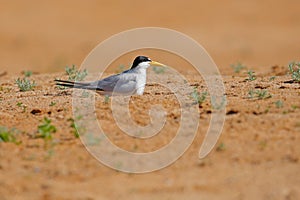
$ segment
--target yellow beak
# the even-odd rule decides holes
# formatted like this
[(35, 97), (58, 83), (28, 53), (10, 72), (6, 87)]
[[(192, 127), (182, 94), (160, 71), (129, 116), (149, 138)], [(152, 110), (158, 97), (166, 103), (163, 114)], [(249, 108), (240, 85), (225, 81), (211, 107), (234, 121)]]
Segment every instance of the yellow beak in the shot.
[(166, 65), (163, 64), (155, 61), (152, 61), (151, 60), (150, 65), (155, 66), (161, 66), (165, 67)]

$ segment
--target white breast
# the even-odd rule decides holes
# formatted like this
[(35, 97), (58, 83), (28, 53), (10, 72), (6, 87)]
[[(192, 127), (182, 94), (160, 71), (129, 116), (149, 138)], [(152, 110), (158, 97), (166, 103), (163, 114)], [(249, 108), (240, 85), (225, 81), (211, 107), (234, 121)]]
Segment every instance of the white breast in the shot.
[(140, 69), (139, 69), (135, 72), (137, 73), (136, 82), (136, 94), (141, 95), (143, 94), (146, 83), (146, 69), (142, 68)]

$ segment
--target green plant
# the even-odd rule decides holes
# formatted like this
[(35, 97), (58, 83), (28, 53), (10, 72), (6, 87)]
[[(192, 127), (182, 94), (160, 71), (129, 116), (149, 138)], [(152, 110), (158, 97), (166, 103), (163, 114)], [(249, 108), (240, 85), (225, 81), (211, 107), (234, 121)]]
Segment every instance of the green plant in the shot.
[(269, 79), (269, 81), (271, 81), (275, 80), (276, 76), (271, 76)]
[(221, 101), (216, 101), (220, 99), (220, 98), (215, 97), (217, 96), (212, 96), (211, 100), (212, 106), (213, 109), (216, 110), (220, 110), (224, 108), (225, 108), (226, 104), (226, 96), (222, 96)]
[(82, 71), (76, 69), (74, 64), (73, 66), (72, 64), (72, 67), (71, 68), (67, 66), (65, 69), (67, 75), (69, 76), (68, 79), (73, 81), (77, 80), (75, 81), (82, 81), (88, 74), (87, 70), (85, 69)]
[(290, 63), (289, 63), (288, 67), (293, 80), (297, 82), (300, 82), (300, 62), (292, 62)]
[(21, 112), (25, 112), (27, 107), (27, 106), (22, 103), (23, 102), (19, 102), (16, 104), (19, 108), (20, 107), (24, 110)]
[(49, 105), (49, 106), (53, 106), (56, 105), (56, 102), (51, 101)]
[(266, 90), (258, 90), (256, 94), (257, 94), (257, 98), (259, 99), (263, 99), (270, 98), (273, 96)]
[(267, 141), (265, 140), (263, 140), (258, 143), (260, 144), (258, 144), (260, 149), (263, 150), (267, 147)]
[(29, 77), (34, 73), (31, 71), (24, 71), (24, 75), (25, 77)]
[(267, 106), (267, 107), (264, 112), (264, 113), (268, 113), (269, 112), (271, 107), (269, 106)]
[(104, 103), (107, 104), (109, 103), (110, 97), (107, 95), (105, 95), (104, 99)]
[(6, 127), (0, 126), (0, 142), (11, 142), (17, 144), (21, 143), (22, 142), (18, 141), (17, 142), (16, 135), (15, 129), (9, 129)]
[(281, 113), (286, 114), (293, 112), (300, 107), (296, 105), (291, 105), (291, 108), (288, 109), (283, 111), (283, 112)]
[(28, 91), (33, 90), (36, 85), (35, 81), (32, 81), (32, 82), (29, 80), (25, 78), (21, 79), (19, 77), (16, 81), (16, 83), (20, 90), (20, 91), (24, 92), (22, 91)]
[(100, 137), (95, 135), (96, 134), (91, 133), (87, 133), (85, 136), (84, 140), (85, 140), (87, 145), (90, 146), (94, 146), (99, 144), (102, 140)]
[(226, 148), (225, 144), (223, 142), (219, 144), (216, 149), (218, 151), (224, 151)]
[(248, 78), (245, 80), (252, 81), (256, 80), (255, 72), (251, 70), (248, 70), (247, 72)]
[(73, 128), (73, 132), (72, 130), (74, 136), (77, 138), (79, 137), (79, 135), (78, 128), (79, 128), (75, 122), (73, 118), (71, 118), (68, 120), (72, 122), (71, 123), (70, 127)]
[(251, 89), (251, 90), (248, 91), (248, 98), (255, 98), (255, 91)]
[(165, 71), (165, 67), (153, 66), (152, 68), (155, 73), (158, 74), (163, 74)]
[(241, 70), (246, 69), (246, 66), (242, 64), (239, 62), (235, 64), (231, 64), (231, 69), (232, 67), (235, 73), (239, 73)]
[(277, 108), (282, 108), (283, 106), (283, 102), (281, 100), (279, 100), (275, 102), (274, 103)]
[(208, 93), (206, 92), (199, 93), (197, 90), (196, 86), (191, 94), (192, 99), (196, 102), (194, 103), (198, 103), (200, 105), (205, 101)]
[(55, 133), (57, 129), (56, 128), (54, 125), (51, 125), (51, 120), (46, 117), (45, 117), (42, 122), (43, 123), (38, 126), (38, 132), (37, 137), (39, 137), (47, 140), (52, 139), (52, 133)]
[(248, 98), (252, 98), (263, 99), (271, 98), (273, 96), (266, 90), (250, 90), (248, 93)]
[[(80, 134), (79, 133), (80, 130), (81, 132), (82, 128), (78, 126), (73, 118), (69, 118), (68, 121), (72, 122), (71, 123), (70, 127), (74, 130), (72, 131), (73, 135), (77, 138), (79, 138)], [(78, 116), (77, 115), (76, 120), (80, 120), (82, 117), (83, 116)]]

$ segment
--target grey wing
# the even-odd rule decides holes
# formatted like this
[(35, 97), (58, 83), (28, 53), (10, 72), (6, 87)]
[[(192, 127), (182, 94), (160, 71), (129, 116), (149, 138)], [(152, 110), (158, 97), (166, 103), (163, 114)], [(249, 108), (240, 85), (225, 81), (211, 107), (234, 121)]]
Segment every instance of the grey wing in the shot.
[(136, 78), (135, 74), (127, 73), (124, 73), (115, 75), (102, 79), (94, 83), (97, 84), (97, 89), (100, 90), (108, 92), (112, 92), (123, 93), (133, 92), (136, 88)]
[(67, 87), (83, 89), (96, 90), (100, 92), (100, 93), (103, 92), (103, 94), (111, 94), (112, 92), (119, 93), (128, 94), (132, 94), (136, 92), (137, 80), (136, 82), (137, 74), (133, 73), (131, 73), (127, 70), (120, 74), (110, 76), (101, 80), (92, 82), (84, 82), (86, 83), (64, 80), (55, 80), (56, 84), (57, 85)]

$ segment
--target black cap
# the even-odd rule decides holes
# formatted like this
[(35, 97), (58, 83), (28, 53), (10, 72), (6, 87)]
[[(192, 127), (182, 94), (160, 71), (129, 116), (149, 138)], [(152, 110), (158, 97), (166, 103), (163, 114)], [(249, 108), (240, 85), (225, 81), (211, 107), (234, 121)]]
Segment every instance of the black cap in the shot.
[(140, 63), (149, 61), (150, 63), (151, 61), (151, 59), (145, 56), (137, 56), (134, 61), (131, 68), (132, 69), (138, 66)]

